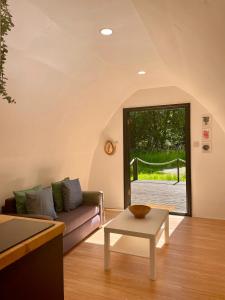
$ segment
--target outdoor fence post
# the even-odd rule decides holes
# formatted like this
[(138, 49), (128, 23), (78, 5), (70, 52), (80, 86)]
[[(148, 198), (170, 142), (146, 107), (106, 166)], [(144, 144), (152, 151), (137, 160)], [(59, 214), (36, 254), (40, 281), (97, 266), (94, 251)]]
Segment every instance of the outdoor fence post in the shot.
[(179, 163), (179, 157), (177, 160), (177, 182), (180, 182), (180, 176)]
[(133, 164), (133, 180), (138, 180), (138, 160), (136, 157)]

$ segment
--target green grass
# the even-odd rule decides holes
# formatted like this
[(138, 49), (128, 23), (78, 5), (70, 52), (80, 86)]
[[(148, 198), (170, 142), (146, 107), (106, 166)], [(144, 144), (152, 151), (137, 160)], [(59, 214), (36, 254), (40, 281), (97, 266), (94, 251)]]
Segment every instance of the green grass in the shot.
[[(138, 157), (147, 162), (160, 163), (170, 161), (179, 158), (185, 160), (185, 152), (180, 150), (181, 151), (177, 151), (172, 150), (172, 151), (151, 152), (149, 152), (132, 151), (130, 157), (131, 160), (136, 157)], [(175, 163), (163, 166), (148, 166), (140, 162), (139, 163), (139, 172), (147, 173), (151, 172), (160, 171), (163, 169), (168, 169), (175, 168), (176, 166), (176, 161)], [(183, 166), (182, 162), (181, 164), (181, 168)]]
[[(157, 173), (150, 173), (152, 174), (146, 173), (139, 173), (138, 175), (138, 179), (141, 180), (151, 180), (168, 181), (177, 181), (177, 175), (175, 174), (162, 174), (155, 172)], [(180, 177), (180, 181), (186, 181), (186, 177), (185, 175), (181, 175)]]
[[(162, 170), (175, 168), (177, 167), (176, 162), (174, 163), (163, 166), (149, 166), (140, 162), (138, 162), (138, 179), (141, 180), (168, 180), (175, 181), (177, 180), (177, 176), (178, 175), (169, 173), (169, 174), (162, 173)], [(183, 151), (171, 151), (151, 152), (147, 152), (133, 151), (131, 154), (131, 160), (136, 157), (140, 158), (143, 160), (148, 162), (159, 163), (170, 161), (179, 158), (185, 160), (185, 152)], [(180, 174), (180, 181), (184, 181), (187, 179), (186, 178), (185, 174)], [(131, 166), (131, 181), (133, 177), (133, 169)], [(184, 167), (184, 164), (180, 162), (180, 167)]]

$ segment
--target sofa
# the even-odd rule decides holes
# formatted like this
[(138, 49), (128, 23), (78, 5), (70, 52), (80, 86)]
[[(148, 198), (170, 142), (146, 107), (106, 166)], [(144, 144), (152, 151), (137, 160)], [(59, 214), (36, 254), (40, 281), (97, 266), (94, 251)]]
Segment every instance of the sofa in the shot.
[[(97, 229), (100, 228), (103, 223), (103, 192), (97, 191), (82, 191), (83, 200), (81, 205), (75, 209), (68, 212), (63, 212), (57, 213), (57, 217), (56, 221), (64, 222), (65, 226), (63, 237), (63, 250), (64, 254), (70, 250), (81, 241)], [(3, 207), (2, 208), (2, 213), (7, 214), (33, 218), (46, 219), (51, 220), (51, 217), (44, 215), (18, 214), (16, 210), (16, 202), (14, 197), (6, 199)]]

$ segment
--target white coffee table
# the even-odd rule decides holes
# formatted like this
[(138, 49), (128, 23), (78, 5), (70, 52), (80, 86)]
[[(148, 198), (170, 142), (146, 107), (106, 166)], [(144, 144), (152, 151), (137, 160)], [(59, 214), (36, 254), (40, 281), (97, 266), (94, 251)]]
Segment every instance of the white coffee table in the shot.
[(169, 243), (169, 211), (162, 209), (156, 209), (152, 208), (151, 210), (144, 219), (135, 219), (131, 212), (127, 209), (121, 213), (107, 225), (104, 229), (104, 266), (105, 270), (110, 270), (110, 233), (115, 233), (130, 236), (132, 236), (149, 239), (149, 250), (150, 248), (149, 257), (150, 263), (149, 265), (150, 279), (155, 280), (156, 278), (156, 245), (163, 231), (165, 235), (165, 243)]

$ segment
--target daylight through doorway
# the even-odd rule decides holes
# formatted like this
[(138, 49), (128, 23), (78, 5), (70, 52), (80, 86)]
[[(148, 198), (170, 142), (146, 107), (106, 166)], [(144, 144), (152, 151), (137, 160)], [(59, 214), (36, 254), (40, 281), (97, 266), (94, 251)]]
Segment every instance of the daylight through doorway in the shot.
[(124, 109), (124, 152), (125, 196), (125, 206), (132, 204), (146, 204), (155, 207), (160, 207), (169, 209), (171, 213), (183, 215), (191, 215), (190, 156), (190, 104), (177, 105), (150, 107)]

